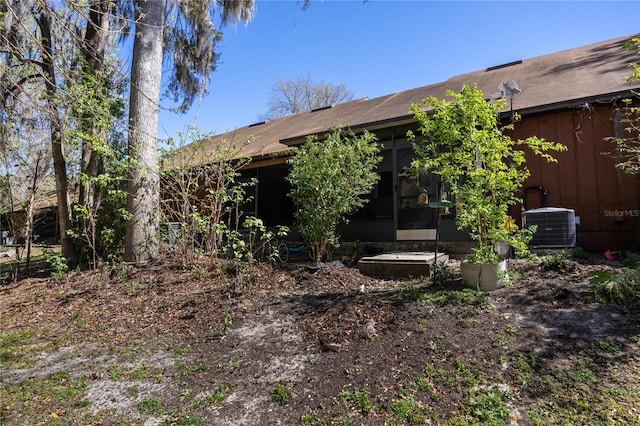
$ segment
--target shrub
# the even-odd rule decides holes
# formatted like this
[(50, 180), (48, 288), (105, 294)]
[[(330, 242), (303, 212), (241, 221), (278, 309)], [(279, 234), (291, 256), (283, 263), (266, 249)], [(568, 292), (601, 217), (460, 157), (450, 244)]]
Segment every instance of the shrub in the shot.
[(316, 260), (324, 259), (328, 253), (329, 249), (338, 245), (339, 237), (337, 230), (338, 224), (347, 222), (346, 215), (355, 211), (366, 204), (366, 198), (379, 178), (375, 170), (381, 159), (375, 136), (367, 131), (357, 136), (350, 130), (346, 131), (331, 129), (326, 139), (319, 140), (317, 136), (308, 137), (306, 143), (297, 149), (288, 162), (292, 168), (287, 179), (292, 185), (290, 196), (297, 207), (295, 215), (301, 236), (312, 249)]
[(344, 402), (354, 408), (359, 412), (364, 415), (365, 415), (371, 411), (373, 407), (368, 387), (364, 386), (357, 386), (353, 392), (344, 389), (341, 393), (341, 397)]
[(270, 390), (270, 396), (272, 401), (277, 403), (280, 405), (285, 405), (289, 402), (292, 392), (292, 391), (287, 385), (286, 381), (281, 380), (275, 383), (274, 383)]
[(596, 285), (594, 289), (596, 300), (601, 303), (613, 302), (622, 305), (631, 305), (638, 306), (640, 303), (640, 270), (633, 268), (622, 268), (617, 271), (597, 271), (593, 273), (590, 279), (591, 283)]
[(60, 278), (68, 272), (68, 266), (65, 258), (59, 255), (51, 255), (47, 260), (52, 269), (52, 276), (56, 278)]
[(250, 162), (250, 158), (241, 155), (242, 148), (251, 143), (250, 137), (236, 145), (236, 141), (219, 140), (204, 147), (204, 142), (211, 139), (214, 135), (202, 133), (195, 128), (189, 128), (187, 132), (181, 134), (179, 143), (170, 147), (170, 151), (163, 157), (162, 186), (165, 195), (162, 200), (162, 208), (163, 222), (180, 222), (180, 230), (171, 230), (174, 248), (185, 263), (189, 263), (200, 253), (217, 255), (221, 253), (229, 254), (233, 257), (237, 253), (245, 253), (238, 230), (243, 215), (242, 206), (251, 199), (246, 193), (246, 189), (255, 184), (255, 180), (241, 180), (240, 169)]
[(557, 251), (559, 252), (550, 253), (542, 257), (542, 267), (546, 270), (559, 271), (565, 269), (569, 265), (569, 261), (567, 257), (567, 252), (563, 251)]

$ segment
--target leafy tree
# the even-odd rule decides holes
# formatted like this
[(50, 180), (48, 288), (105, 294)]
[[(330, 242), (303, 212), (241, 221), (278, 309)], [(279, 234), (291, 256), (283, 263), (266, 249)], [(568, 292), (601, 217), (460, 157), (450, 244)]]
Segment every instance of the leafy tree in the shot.
[(379, 178), (376, 169), (382, 158), (379, 154), (380, 149), (374, 134), (367, 132), (357, 135), (351, 130), (340, 130), (335, 128), (330, 130), (325, 139), (320, 140), (316, 135), (308, 137), (304, 145), (298, 148), (288, 162), (292, 166), (287, 179), (292, 185), (290, 196), (297, 207), (295, 214), (299, 231), (306, 242), (312, 247), (315, 258), (319, 260), (324, 259), (332, 246), (337, 246), (339, 242), (338, 225), (347, 222), (346, 216), (366, 204), (366, 198)]
[(309, 76), (300, 76), (290, 79), (281, 79), (276, 81), (272, 87), (268, 102), (268, 111), (260, 119), (268, 120), (304, 111), (311, 110), (328, 106), (353, 99), (354, 95), (352, 91), (348, 89), (345, 83), (338, 84), (323, 82), (315, 82), (311, 80)]
[[(94, 0), (87, 3), (87, 14), (83, 37), (79, 41), (78, 65), (73, 71), (72, 79), (68, 79), (66, 90), (73, 100), (71, 104), (71, 112), (77, 123), (77, 128), (72, 131), (71, 137), (80, 151), (80, 163), (78, 204), (95, 216), (102, 208), (106, 191), (105, 184), (105, 176), (118, 179), (122, 177), (122, 170), (118, 160), (122, 160), (120, 143), (122, 139), (121, 126), (124, 115), (124, 78), (118, 70), (120, 64), (110, 52), (115, 46), (115, 34), (126, 26), (122, 20), (118, 23), (109, 19), (119, 11), (127, 18), (128, 13), (113, 0)], [(76, 227), (85, 230), (89, 227), (81, 214)], [(93, 256), (94, 265), (96, 251), (94, 245)]]
[[(634, 51), (640, 56), (640, 37), (635, 37), (630, 41), (624, 44), (624, 48)], [(630, 80), (636, 81), (640, 80), (640, 63), (636, 62), (633, 62), (628, 65), (632, 70), (632, 74), (627, 78)]]
[[(609, 141), (613, 142), (616, 148), (615, 153), (608, 153), (616, 159), (616, 167), (628, 174), (632, 175), (636, 175), (640, 173), (640, 107), (637, 100), (629, 99), (623, 99), (624, 106), (618, 109), (617, 114), (617, 118), (620, 125), (616, 127), (616, 135), (605, 139)], [(633, 62), (628, 65), (632, 69), (632, 73), (626, 78), (630, 81), (640, 81), (640, 63)], [(625, 48), (635, 51), (640, 56), (640, 38), (636, 37), (624, 45)]]
[(526, 167), (525, 146), (551, 163), (556, 160), (546, 151), (553, 150), (566, 150), (566, 146), (535, 137), (531, 137), (524, 140), (514, 140), (503, 132), (513, 128), (513, 124), (502, 126), (499, 120), (499, 113), (506, 103), (503, 99), (491, 104), (485, 100), (482, 91), (475, 86), (464, 86), (459, 93), (448, 91), (446, 95), (452, 97), (453, 101), (428, 97), (424, 100), (425, 108), (420, 104), (412, 104), (410, 108), (420, 125), (419, 132), (424, 136), (419, 142), (411, 131), (408, 136), (413, 140), (416, 157), (411, 166), (415, 170), (427, 170), (439, 176), (450, 188), (451, 193), (455, 199), (457, 229), (468, 231), (477, 243), (472, 260), (486, 262), (498, 261), (497, 255), (490, 244), (503, 241), (510, 243), (519, 252), (525, 252), (531, 236), (527, 229), (516, 230), (512, 225), (509, 208), (521, 201), (516, 194), (530, 174)]
[(128, 218), (125, 208), (126, 194), (123, 189), (126, 164), (125, 157), (125, 141), (122, 126), (118, 126), (124, 114), (124, 103), (122, 82), (113, 81), (106, 77), (103, 72), (92, 69), (75, 84), (64, 89), (76, 100), (70, 112), (77, 122), (76, 127), (67, 132), (67, 137), (72, 145), (81, 151), (81, 167), (75, 178), (79, 187), (79, 200), (73, 207), (74, 218), (73, 229), (67, 232), (72, 236), (78, 252), (83, 255), (82, 262), (92, 268), (102, 265), (109, 267), (123, 259), (124, 224)]

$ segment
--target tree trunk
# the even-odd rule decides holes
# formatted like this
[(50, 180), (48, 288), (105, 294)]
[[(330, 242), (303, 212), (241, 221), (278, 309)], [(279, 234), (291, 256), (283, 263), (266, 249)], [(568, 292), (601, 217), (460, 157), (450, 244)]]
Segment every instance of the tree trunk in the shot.
[(56, 78), (53, 61), (53, 50), (51, 34), (51, 21), (46, 11), (40, 11), (36, 17), (41, 33), (41, 41), (43, 54), (41, 67), (44, 75), (47, 94), (47, 103), (49, 108), (50, 126), (50, 134), (56, 186), (56, 193), (57, 199), (62, 256), (66, 259), (68, 265), (74, 267), (77, 263), (77, 257), (74, 251), (71, 239), (67, 232), (71, 227), (71, 218), (68, 199), (68, 181), (66, 171), (66, 162), (62, 146), (62, 132), (58, 108), (55, 101), (57, 90)]
[[(110, 34), (109, 32), (110, 26), (108, 14), (113, 5), (112, 0), (94, 0), (91, 4), (83, 43), (82, 54), (84, 61), (82, 68), (82, 78), (87, 79), (102, 70), (104, 63), (104, 55), (109, 43)], [(82, 145), (81, 171), (87, 175), (89, 182), (81, 184), (79, 190), (79, 204), (87, 206), (93, 211), (94, 205), (94, 185), (91, 181), (91, 178), (95, 178), (99, 172), (99, 167), (101, 160), (100, 156), (94, 149), (90, 142), (84, 141)], [(100, 135), (100, 137), (106, 138), (106, 135)], [(80, 117), (84, 120), (87, 117)]]
[(38, 151), (32, 173), (32, 181), (29, 190), (29, 199), (26, 210), (26, 219), (25, 236), (24, 234), (26, 249), (26, 273), (28, 277), (30, 274), (30, 270), (31, 254), (34, 229), (34, 208), (36, 197), (38, 193), (40, 176), (41, 163), (43, 160), (42, 155), (42, 151)]
[(35, 190), (32, 190), (26, 210), (26, 220), (24, 237), (25, 241), (26, 261), (25, 266), (25, 270), (28, 277), (30, 275), (30, 271), (31, 253), (33, 236), (34, 220), (34, 209), (35, 197), (36, 193)]
[(125, 244), (125, 261), (136, 262), (157, 258), (159, 247), (159, 183), (157, 141), (158, 107), (162, 72), (164, 20), (167, 0), (137, 0), (135, 4), (136, 10), (136, 25), (131, 74), (131, 90), (129, 112), (128, 154), (132, 163), (129, 170), (127, 185), (127, 211), (132, 215), (126, 225)]
[[(93, 84), (92, 80), (96, 78), (101, 79), (100, 72), (104, 69), (105, 61), (104, 57), (111, 38), (109, 14), (115, 5), (112, 0), (92, 0), (89, 7), (89, 16), (87, 23), (81, 51), (83, 59), (81, 79), (83, 83), (91, 83), (93, 85), (83, 84), (84, 87), (94, 87), (99, 91), (104, 91), (101, 86)], [(102, 171), (103, 159), (99, 151), (95, 149), (93, 139), (89, 140), (84, 139), (82, 143), (82, 151), (80, 167), (86, 179), (80, 182), (78, 203), (86, 208), (89, 213), (89, 218), (82, 215), (78, 218), (78, 225), (81, 230), (91, 229), (87, 235), (91, 252), (88, 260), (92, 269), (97, 268), (96, 235), (96, 216), (100, 207), (101, 190), (96, 184), (95, 179)], [(84, 131), (106, 141), (108, 137), (108, 128), (101, 124), (104, 117), (96, 116), (97, 111), (85, 111), (80, 117)], [(101, 97), (103, 93), (94, 93), (97, 98)]]

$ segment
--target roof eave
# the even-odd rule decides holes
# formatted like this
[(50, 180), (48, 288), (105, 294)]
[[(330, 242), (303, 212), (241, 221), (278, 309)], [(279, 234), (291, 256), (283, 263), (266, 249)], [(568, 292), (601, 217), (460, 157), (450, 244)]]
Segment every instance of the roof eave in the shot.
[[(533, 115), (552, 111), (556, 111), (566, 109), (574, 109), (577, 107), (581, 107), (590, 105), (599, 105), (612, 104), (620, 100), (639, 96), (635, 90), (640, 90), (640, 87), (612, 93), (595, 95), (587, 97), (579, 98), (553, 103), (541, 105), (537, 105), (532, 107), (513, 110), (521, 116)], [(506, 118), (511, 115), (511, 111), (503, 111), (501, 114), (501, 118)]]
[[(355, 131), (364, 130), (373, 131), (378, 129), (387, 127), (391, 124), (396, 125), (401, 125), (415, 122), (414, 114), (408, 114), (402, 116), (362, 123), (355, 125), (346, 125), (341, 128), (349, 128)], [(311, 136), (317, 136), (320, 138), (329, 133), (329, 129), (321, 132), (316, 132), (292, 137), (279, 140), (278, 142), (289, 147), (294, 147), (302, 144)]]

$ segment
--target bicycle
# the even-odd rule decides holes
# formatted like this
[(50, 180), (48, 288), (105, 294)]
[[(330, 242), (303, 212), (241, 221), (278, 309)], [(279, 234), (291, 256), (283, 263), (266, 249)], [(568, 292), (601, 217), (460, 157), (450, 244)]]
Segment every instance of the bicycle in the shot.
[(309, 260), (314, 261), (313, 251), (311, 248), (303, 243), (295, 246), (290, 246), (284, 241), (278, 245), (277, 250), (277, 257), (279, 262), (283, 264), (288, 262), (289, 258), (291, 254), (297, 254), (306, 253)]
[(279, 255), (278, 247), (278, 243), (271, 240), (268, 240), (261, 243), (250, 255), (251, 259), (262, 262), (266, 260), (270, 262), (280, 262)]

